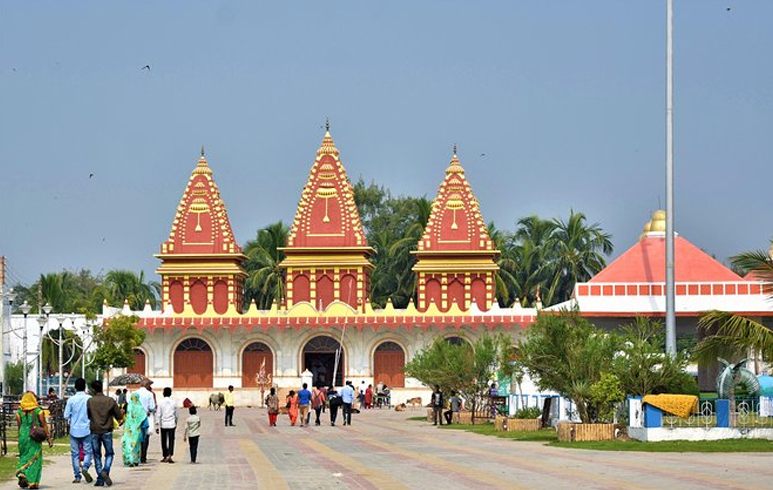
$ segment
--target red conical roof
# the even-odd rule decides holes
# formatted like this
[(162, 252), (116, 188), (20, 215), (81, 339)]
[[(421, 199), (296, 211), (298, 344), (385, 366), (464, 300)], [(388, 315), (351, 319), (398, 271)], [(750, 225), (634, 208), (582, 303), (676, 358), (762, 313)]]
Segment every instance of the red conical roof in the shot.
[(317, 157), (311, 168), (307, 182), (304, 187), (287, 242), (287, 247), (325, 247), (366, 247), (367, 243), (354, 198), (353, 189), (343, 165), (338, 157), (339, 153), (328, 130), (325, 135), (321, 146), (317, 152)]
[(201, 157), (192, 173), (177, 209), (168, 240), (161, 245), (161, 254), (224, 254), (241, 253), (241, 249), (235, 241), (225, 206), (220, 196), (219, 190), (212, 177), (212, 172), (202, 151)]

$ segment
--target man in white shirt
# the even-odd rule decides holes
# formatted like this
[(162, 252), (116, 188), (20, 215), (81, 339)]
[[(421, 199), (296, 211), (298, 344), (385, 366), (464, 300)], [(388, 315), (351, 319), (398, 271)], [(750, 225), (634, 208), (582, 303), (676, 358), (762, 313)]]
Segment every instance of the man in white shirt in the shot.
[(158, 433), (160, 428), (162, 452), (163, 458), (160, 462), (174, 463), (172, 458), (174, 451), (175, 432), (178, 420), (178, 411), (175, 401), (171, 398), (172, 390), (169, 386), (163, 389), (163, 399), (159, 402), (156, 413), (157, 421), (156, 433)]
[[(144, 378), (140, 388), (135, 393), (139, 395), (139, 400), (145, 410), (149, 423), (155, 420), (153, 416), (156, 411), (155, 395), (149, 389), (153, 382), (148, 378)], [(152, 431), (152, 427), (149, 427), (142, 441), (140, 463), (147, 463), (147, 451), (149, 443), (149, 438)]]

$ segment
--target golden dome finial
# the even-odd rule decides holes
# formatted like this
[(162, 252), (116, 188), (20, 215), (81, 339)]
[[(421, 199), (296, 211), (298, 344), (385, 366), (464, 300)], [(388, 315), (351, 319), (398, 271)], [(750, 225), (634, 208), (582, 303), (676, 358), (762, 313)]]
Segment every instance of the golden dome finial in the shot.
[(208, 163), (205, 157), (205, 152), (203, 144), (201, 150), (201, 155), (197, 165), (193, 172), (195, 174), (202, 174), (211, 175), (213, 171), (209, 168)]
[(335, 145), (329, 130), (330, 125), (329, 123), (329, 119), (326, 119), (326, 131), (323, 140), (322, 144), (318, 150), (316, 155), (320, 156), (324, 154), (328, 154), (337, 156), (339, 153), (339, 151)]
[(652, 214), (652, 218), (645, 224), (643, 232), (641, 237), (652, 236), (661, 236), (665, 233), (666, 229), (666, 212), (663, 210), (657, 210)]
[(461, 165), (458, 158), (457, 151), (457, 147), (454, 143), (453, 148), (453, 155), (450, 163), (446, 170), (446, 174), (456, 173), (460, 174), (464, 174), (464, 170)]

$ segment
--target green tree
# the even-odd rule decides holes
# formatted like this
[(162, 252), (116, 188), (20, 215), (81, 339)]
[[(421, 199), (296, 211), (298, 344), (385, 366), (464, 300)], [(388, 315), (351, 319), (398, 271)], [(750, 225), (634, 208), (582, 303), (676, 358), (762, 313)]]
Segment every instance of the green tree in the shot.
[(122, 368), (134, 366), (134, 349), (140, 346), (145, 339), (146, 331), (136, 328), (136, 324), (139, 318), (135, 316), (116, 316), (107, 321), (104, 325), (95, 325), (93, 332), (95, 347), (93, 366), (100, 372), (107, 371), (112, 368)]
[(565, 311), (557, 313), (551, 312), (539, 314), (535, 323), (526, 332), (525, 337), (518, 343), (518, 350), (525, 368), (531, 378), (541, 390), (551, 390), (574, 401), (580, 419), (585, 423), (593, 422), (598, 411), (592, 399), (592, 386), (601, 379), (602, 374), (611, 371), (614, 354), (618, 349), (619, 343), (615, 335), (601, 331), (576, 312)]
[[(736, 358), (745, 356), (749, 350), (758, 351), (766, 360), (773, 360), (773, 331), (764, 325), (747, 317), (724, 311), (714, 310), (704, 313), (699, 321), (699, 328), (708, 335), (699, 342), (694, 351), (694, 357), (702, 363), (711, 363), (716, 362), (717, 357)], [(740, 254), (730, 259), (737, 268), (750, 271), (760, 280), (765, 282), (765, 292), (773, 298), (773, 257), (763, 251), (753, 251)]]
[(690, 394), (696, 394), (697, 384), (690, 374), (686, 373), (685, 369), (689, 361), (686, 352), (678, 352), (674, 357), (664, 354), (665, 328), (661, 322), (643, 317), (637, 317), (632, 324), (622, 327), (620, 350), (613, 363), (613, 372), (617, 377), (624, 392), (629, 395), (638, 396), (663, 393), (682, 393), (686, 389), (690, 389)]
[(7, 385), (6, 392), (9, 394), (22, 394), (24, 385), (23, 374), (24, 368), (22, 360), (10, 363), (7, 363), (5, 367), (5, 374)]
[(247, 258), (244, 266), (248, 276), (245, 282), (245, 308), (254, 299), (259, 309), (270, 309), (273, 301), (282, 302), (285, 297), (285, 274), (280, 265), (286, 255), (279, 249), (285, 246), (290, 229), (280, 221), (258, 231), (256, 238), (245, 245), (244, 252)]
[(155, 308), (159, 297), (161, 288), (158, 282), (145, 280), (143, 271), (136, 273), (126, 270), (111, 270), (106, 275), (102, 287), (102, 292), (104, 296), (112, 306), (117, 307), (121, 306), (127, 300), (132, 310), (136, 311), (144, 309), (146, 301), (149, 301), (152, 308)]
[(615, 410), (617, 405), (625, 399), (625, 391), (621, 388), (621, 383), (617, 376), (607, 372), (601, 374), (600, 379), (590, 386), (589, 395), (589, 399), (595, 410), (595, 421), (599, 423), (613, 423), (615, 418)]

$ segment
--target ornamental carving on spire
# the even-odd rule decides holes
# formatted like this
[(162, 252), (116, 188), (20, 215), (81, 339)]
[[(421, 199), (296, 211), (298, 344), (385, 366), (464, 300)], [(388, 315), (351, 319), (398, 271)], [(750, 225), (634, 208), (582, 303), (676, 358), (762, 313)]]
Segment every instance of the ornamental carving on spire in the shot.
[(327, 130), (315, 160), (311, 168), (307, 182), (304, 187), (287, 242), (288, 247), (356, 247), (368, 246), (354, 198), (354, 192), (343, 165), (339, 158), (339, 151)]
[(481, 214), (479, 204), (466, 177), (455, 150), (451, 161), (446, 170), (446, 175), (432, 204), (431, 213), (422, 238), (418, 244), (418, 252), (445, 251), (495, 250)]
[(202, 155), (192, 173), (177, 209), (168, 240), (161, 245), (161, 254), (224, 254), (241, 253), (241, 249), (235, 240), (225, 206), (220, 196), (219, 190), (212, 177), (212, 172), (202, 150)]

